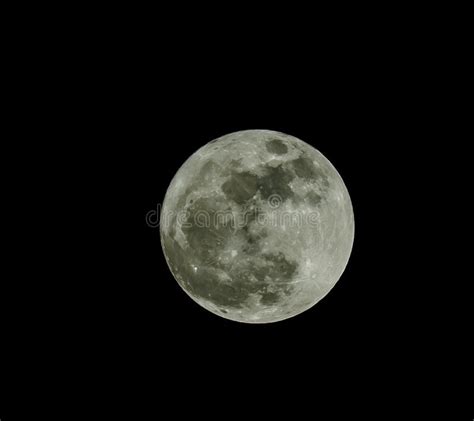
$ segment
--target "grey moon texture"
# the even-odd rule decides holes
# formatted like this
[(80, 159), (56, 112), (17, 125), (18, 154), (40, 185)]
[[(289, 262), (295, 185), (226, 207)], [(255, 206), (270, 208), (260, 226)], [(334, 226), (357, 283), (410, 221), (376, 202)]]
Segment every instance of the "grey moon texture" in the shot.
[(198, 304), (213, 313), (227, 319), (248, 323), (270, 323), (293, 317), (312, 307), (328, 293), (342, 275), (351, 253), (354, 236), (354, 215), (348, 191), (341, 177), (331, 163), (315, 148), (293, 136), (269, 130), (246, 130), (225, 135), (206, 144), (189, 157), (174, 176), (166, 193), (160, 216), (160, 232), (162, 248), (169, 267), (179, 285)]

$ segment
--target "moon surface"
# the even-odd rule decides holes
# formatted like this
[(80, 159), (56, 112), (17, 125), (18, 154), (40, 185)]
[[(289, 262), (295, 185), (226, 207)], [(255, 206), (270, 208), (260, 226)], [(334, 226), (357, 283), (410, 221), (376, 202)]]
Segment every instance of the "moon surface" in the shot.
[(310, 308), (326, 295), (339, 279), (345, 268), (351, 252), (354, 235), (354, 218), (350, 197), (341, 177), (329, 161), (313, 147), (293, 136), (269, 130), (245, 130), (225, 135), (208, 143), (195, 152), (181, 167), (172, 180), (166, 194), (160, 216), (160, 231), (162, 248), (172, 274), (183, 289), (195, 302), (216, 315), (235, 321), (250, 323), (270, 323), (290, 318)]

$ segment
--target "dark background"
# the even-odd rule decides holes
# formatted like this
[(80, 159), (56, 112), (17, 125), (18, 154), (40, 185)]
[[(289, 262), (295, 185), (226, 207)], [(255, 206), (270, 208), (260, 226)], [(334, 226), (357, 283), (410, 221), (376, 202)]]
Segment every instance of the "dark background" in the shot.
[[(411, 190), (405, 187), (403, 171), (408, 171), (417, 136), (416, 129), (411, 124), (417, 113), (404, 97), (404, 80), (391, 72), (372, 71), (373, 60), (359, 70), (344, 71), (340, 64), (322, 70), (303, 62), (294, 70), (292, 61), (268, 65), (263, 54), (239, 63), (223, 61), (201, 69), (165, 76), (155, 89), (148, 90), (154, 74), (147, 74), (132, 92), (118, 100), (123, 110), (111, 118), (111, 127), (118, 125), (117, 139), (111, 138), (113, 168), (120, 178), (117, 188), (118, 214), (128, 222), (124, 226), (119, 219), (112, 227), (120, 244), (131, 242), (111, 262), (120, 279), (105, 273), (99, 289), (103, 325), (96, 334), (107, 349), (120, 347), (118, 362), (126, 361), (120, 371), (145, 384), (161, 385), (173, 394), (185, 393), (190, 400), (223, 399), (231, 404), (242, 394), (253, 400), (292, 401), (293, 396), (310, 404), (319, 389), (333, 391), (357, 388), (358, 382), (385, 385), (392, 376), (405, 378), (407, 360), (423, 362), (420, 348), (413, 345), (426, 333), (420, 330), (421, 319), (412, 317), (411, 305), (418, 287), (413, 287), (416, 267), (412, 268), (403, 233), (407, 231), (405, 202), (410, 201)], [(181, 290), (168, 269), (159, 243), (159, 230), (146, 226), (145, 215), (162, 201), (170, 181), (181, 164), (200, 146), (226, 133), (253, 128), (278, 130), (301, 138), (321, 151), (335, 166), (345, 181), (353, 201), (356, 229), (354, 247), (347, 269), (332, 291), (312, 309), (292, 319), (268, 325), (246, 325), (222, 319), (199, 307)], [(154, 393), (147, 386), (143, 393)], [(409, 283), (412, 297), (406, 293)], [(418, 380), (411, 375), (412, 385)]]
[[(445, 346), (458, 351), (457, 332), (445, 319), (447, 310), (436, 308), (437, 276), (426, 271), (437, 264), (422, 252), (432, 227), (424, 226), (429, 217), (420, 204), (441, 198), (427, 189), (433, 173), (427, 170), (435, 137), (425, 132), (436, 132), (440, 122), (430, 108), (441, 92), (433, 87), (426, 44), (413, 38), (405, 42), (389, 34), (381, 38), (363, 30), (354, 38), (351, 33), (326, 32), (323, 36), (307, 37), (304, 32), (264, 31), (263, 37), (216, 42), (216, 31), (207, 39), (179, 38), (165, 31), (158, 34), (156, 43), (146, 43), (147, 30), (122, 37), (107, 35), (86, 41), (72, 38), (50, 54), (58, 65), (52, 66), (44, 49), (39, 53), (34, 72), (29, 105), (38, 119), (29, 125), (44, 138), (23, 150), (17, 172), (26, 176), (28, 189), (21, 192), (34, 207), (34, 215), (46, 232), (19, 238), (17, 248), (23, 250), (25, 240), (38, 257), (16, 265), (17, 280), (5, 286), (4, 323), (13, 381), (8, 392), (18, 396), (26, 391), (81, 407), (81, 402), (96, 401), (109, 409), (131, 408), (147, 414), (171, 409), (175, 416), (190, 408), (196, 414), (249, 416), (253, 404), (269, 414), (291, 407), (294, 419), (337, 396), (362, 396), (356, 406), (376, 402), (392, 409), (406, 406), (439, 387), (457, 387), (452, 375), (459, 372)], [(329, 159), (341, 175), (351, 195), (355, 217), (355, 240), (349, 263), (340, 280), (323, 300), (300, 316), (272, 324), (252, 325), (227, 321), (199, 307), (180, 288), (167, 267), (160, 245), (159, 230), (146, 225), (146, 213), (157, 209), (175, 172), (195, 150), (221, 135), (245, 129), (267, 129), (285, 132), (313, 145)]]

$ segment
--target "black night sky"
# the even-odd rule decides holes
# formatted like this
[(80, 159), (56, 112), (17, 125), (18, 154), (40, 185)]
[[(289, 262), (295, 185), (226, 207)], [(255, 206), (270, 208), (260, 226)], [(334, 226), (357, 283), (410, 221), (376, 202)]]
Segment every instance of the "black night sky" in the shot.
[[(330, 397), (363, 394), (363, 401), (386, 404), (386, 410), (419, 398), (418, 390), (438, 385), (443, 374), (457, 372), (442, 356), (444, 346), (459, 339), (437, 310), (435, 275), (428, 276), (425, 268), (437, 263), (422, 254), (427, 236), (426, 217), (419, 204), (441, 199), (426, 190), (432, 175), (423, 168), (429, 160), (433, 137), (426, 137), (426, 128), (438, 124), (424, 106), (436, 97), (427, 81), (427, 72), (415, 51), (396, 49), (396, 38), (377, 43), (372, 33), (356, 38), (327, 34), (321, 41), (291, 42), (268, 33), (263, 40), (234, 40), (209, 48), (213, 38), (171, 42), (164, 31), (155, 43), (130, 42), (127, 35), (113, 43), (94, 41), (82, 60), (76, 55), (61, 59), (62, 69), (53, 79), (62, 87), (54, 98), (56, 112), (38, 120), (35, 130), (48, 140), (29, 149), (32, 173), (27, 176), (40, 198), (37, 212), (48, 208), (44, 189), (52, 184), (59, 189), (53, 196), (61, 201), (48, 216), (60, 221), (60, 241), (51, 234), (40, 236), (54, 243), (58, 250), (28, 267), (36, 273), (5, 284), (4, 327), (11, 356), (8, 360), (16, 381), (9, 389), (13, 396), (26, 384), (33, 393), (51, 381), (58, 400), (72, 401), (70, 407), (80, 407), (76, 400), (89, 397), (120, 413), (122, 406), (141, 414), (133, 419), (180, 419), (183, 411), (191, 409), (197, 418), (210, 414), (227, 419), (230, 414), (251, 419), (253, 404), (272, 412), (293, 407), (292, 419), (302, 419), (301, 411), (314, 411)], [(310, 310), (288, 320), (264, 325), (243, 324), (217, 317), (194, 303), (180, 288), (168, 268), (160, 245), (159, 230), (146, 224), (146, 215), (159, 208), (169, 183), (181, 164), (202, 145), (224, 134), (245, 129), (271, 129), (298, 137), (322, 152), (341, 174), (351, 196), (355, 218), (355, 240), (347, 269), (329, 294)], [(39, 174), (47, 174), (47, 181), (39, 183)], [(47, 266), (47, 275), (35, 275)], [(66, 51), (75, 50), (72, 41)], [(54, 119), (54, 130), (47, 129)]]

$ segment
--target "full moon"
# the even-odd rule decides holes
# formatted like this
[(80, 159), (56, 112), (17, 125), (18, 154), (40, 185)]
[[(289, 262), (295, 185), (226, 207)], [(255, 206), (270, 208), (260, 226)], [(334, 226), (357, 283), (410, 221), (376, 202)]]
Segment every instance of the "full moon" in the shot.
[(174, 176), (166, 193), (160, 215), (160, 231), (162, 248), (169, 267), (179, 285), (198, 304), (216, 315), (235, 321), (249, 323), (268, 323), (287, 319), (308, 310), (326, 295), (342, 275), (350, 256), (354, 235), (354, 217), (350, 197), (341, 177), (331, 163), (315, 148), (293, 136), (269, 130), (246, 130), (225, 135), (206, 144), (189, 157)]

